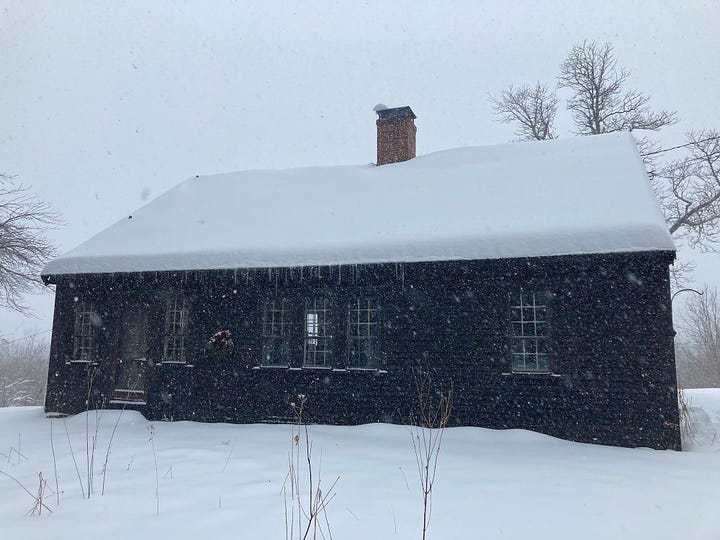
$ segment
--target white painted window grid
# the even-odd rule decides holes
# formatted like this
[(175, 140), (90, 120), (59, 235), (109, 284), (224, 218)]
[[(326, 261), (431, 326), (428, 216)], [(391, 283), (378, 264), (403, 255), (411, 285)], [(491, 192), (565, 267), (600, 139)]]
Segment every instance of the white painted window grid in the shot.
[(511, 306), (511, 321), (512, 343), (511, 347), (512, 361), (512, 371), (517, 372), (526, 372), (549, 373), (549, 356), (547, 352), (548, 328), (546, 317), (547, 311), (547, 306), (538, 302), (537, 295), (533, 292), (521, 292), (515, 296), (515, 301)]
[(283, 299), (267, 300), (263, 305), (263, 337), (285, 337), (289, 332), (290, 320), (287, 300)]
[(306, 301), (304, 313), (304, 343), (303, 366), (310, 367), (331, 367), (331, 353), (330, 348), (332, 337), (332, 333), (330, 317), (331, 313), (331, 307), (330, 302), (326, 299), (314, 299)]
[(289, 341), (291, 320), (287, 299), (273, 299), (263, 302), (262, 325), (263, 340), (261, 365), (267, 367), (288, 367), (290, 363)]
[(379, 330), (379, 309), (377, 301), (371, 298), (357, 299), (351, 303), (348, 316), (348, 334), (350, 341), (350, 367), (359, 368), (374, 368), (377, 359)]
[(184, 363), (186, 354), (185, 341), (185, 337), (187, 329), (188, 313), (188, 307), (185, 298), (179, 297), (176, 297), (166, 300), (165, 331), (163, 353), (163, 362), (167, 362)]
[(350, 322), (350, 334), (352, 338), (362, 339), (371, 338), (377, 336), (378, 320), (378, 311), (377, 302), (372, 299), (358, 299), (351, 304), (349, 320)]
[(95, 331), (93, 322), (97, 317), (92, 302), (81, 301), (76, 304), (75, 311), (75, 318), (73, 338), (73, 360), (78, 361), (90, 362), (95, 360), (96, 345), (95, 340)]

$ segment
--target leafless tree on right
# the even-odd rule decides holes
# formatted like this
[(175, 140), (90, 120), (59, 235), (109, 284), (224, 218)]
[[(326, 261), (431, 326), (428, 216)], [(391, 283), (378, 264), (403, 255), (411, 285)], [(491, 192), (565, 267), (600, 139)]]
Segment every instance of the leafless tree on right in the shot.
[(515, 125), (515, 135), (521, 140), (538, 140), (553, 139), (557, 137), (557, 133), (554, 127), (559, 100), (551, 89), (547, 86), (538, 82), (534, 87), (527, 85), (516, 87), (512, 85), (502, 91), (496, 96), (490, 96), (494, 113), (502, 122)]
[[(676, 122), (676, 112), (663, 110), (657, 112), (651, 108), (649, 96), (642, 91), (627, 88), (630, 71), (618, 65), (611, 43), (599, 44), (593, 41), (584, 41), (573, 46), (560, 67), (560, 72), (557, 78), (557, 87), (570, 92), (565, 105), (571, 115), (574, 126), (574, 133), (578, 135), (591, 135), (621, 131), (657, 131), (666, 126)], [(517, 87), (511, 85), (497, 94), (490, 96), (490, 102), (499, 121), (514, 126), (516, 135), (522, 140), (540, 140), (557, 138), (557, 130), (555, 124), (559, 98), (548, 86), (538, 82), (534, 87), (526, 85)]]
[[(716, 251), (720, 235), (720, 131), (707, 129), (688, 133), (684, 144), (662, 149), (650, 135), (677, 121), (675, 111), (652, 109), (647, 93), (629, 87), (630, 71), (618, 64), (613, 46), (609, 43), (600, 44), (592, 41), (584, 41), (573, 46), (561, 65), (557, 81), (558, 89), (568, 94), (565, 104), (574, 125), (573, 134), (592, 135), (622, 131), (632, 131), (664, 213), (669, 230), (674, 238), (684, 240), (692, 247), (707, 251)], [(499, 121), (513, 126), (520, 140), (543, 140), (557, 137), (556, 114), (559, 102), (558, 97), (547, 85), (538, 83), (534, 86), (511, 86), (490, 97), (491, 106)], [(681, 263), (674, 266), (673, 275), (677, 285), (681, 283), (688, 271)]]
[(679, 318), (679, 328), (685, 343), (682, 349), (682, 353), (678, 359), (680, 380), (681, 384), (687, 387), (709, 387), (720, 386), (720, 294), (716, 288), (704, 287), (702, 295), (688, 295)]
[(720, 236), (720, 133), (715, 129), (687, 133), (686, 144), (682, 145), (686, 152), (684, 157), (666, 163), (653, 180), (657, 192), (667, 220), (671, 234), (688, 242), (691, 247), (698, 247), (707, 251), (714, 251)]
[(599, 44), (592, 41), (584, 41), (573, 46), (561, 66), (558, 78), (558, 88), (568, 89), (572, 94), (567, 101), (567, 108), (571, 113), (575, 127), (575, 133), (579, 135), (591, 135), (621, 131), (657, 131), (666, 126), (675, 123), (677, 113), (663, 110), (655, 112), (649, 105), (650, 98), (643, 92), (627, 88), (630, 71), (623, 67), (618, 66), (613, 47), (610, 43)]

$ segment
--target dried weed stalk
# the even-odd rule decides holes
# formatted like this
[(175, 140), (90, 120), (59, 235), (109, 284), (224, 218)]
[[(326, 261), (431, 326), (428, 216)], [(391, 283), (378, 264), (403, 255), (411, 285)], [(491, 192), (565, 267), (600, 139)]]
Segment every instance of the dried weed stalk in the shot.
[(422, 540), (426, 540), (426, 535), (432, 511), (432, 494), (444, 432), (447, 426), (451, 415), (453, 395), (453, 387), (451, 382), (448, 392), (437, 391), (431, 377), (429, 369), (415, 371), (414, 376), (418, 401), (417, 406), (417, 411), (413, 411), (410, 416), (410, 430), (422, 495), (423, 507), (422, 532)]
[(47, 486), (45, 481), (42, 476), (42, 473), (38, 473), (39, 481), (39, 486), (37, 494), (34, 494), (27, 488), (15, 477), (4, 471), (0, 470), (0, 474), (12, 480), (26, 492), (30, 497), (34, 499), (35, 503), (27, 515), (40, 515), (43, 508), (52, 514), (52, 510), (43, 502), (44, 492)]
[(679, 417), (681, 436), (687, 440), (693, 440), (696, 434), (695, 429), (695, 420), (691, 408), (691, 401), (685, 393), (685, 389), (679, 386), (678, 392)]
[[(307, 395), (299, 394), (297, 403), (291, 403), (291, 407), (296, 417), (296, 422), (293, 427), (290, 452), (288, 454), (288, 472), (283, 487), (285, 499), (285, 540), (316, 540), (319, 535), (325, 539), (325, 531), (332, 540), (332, 536), (326, 507), (334, 497), (334, 488), (340, 478), (338, 476), (325, 492), (321, 486), (321, 465), (318, 465), (318, 473), (316, 477), (313, 472), (312, 445), (307, 426), (304, 421), (303, 414), (307, 399)], [(307, 495), (304, 500), (302, 493), (307, 488)], [(307, 484), (301, 489), (303, 483)], [(321, 515), (325, 521), (320, 520)]]
[(152, 424), (148, 427), (149, 435), (149, 440), (152, 450), (154, 460), (155, 480), (156, 511), (156, 515), (159, 516), (160, 512), (159, 482), (159, 474), (158, 469), (156, 452), (154, 442), (154, 437), (155, 429)]

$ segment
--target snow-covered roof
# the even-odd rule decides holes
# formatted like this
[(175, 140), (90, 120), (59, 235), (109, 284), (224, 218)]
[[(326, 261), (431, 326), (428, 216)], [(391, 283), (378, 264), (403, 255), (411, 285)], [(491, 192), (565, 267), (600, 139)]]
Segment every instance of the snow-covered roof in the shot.
[(482, 259), (675, 249), (631, 135), (622, 133), (588, 137), (454, 149), (421, 156), (406, 162), (377, 167), (372, 165), (247, 171), (190, 178), (47, 265), (42, 275), (241, 268)]

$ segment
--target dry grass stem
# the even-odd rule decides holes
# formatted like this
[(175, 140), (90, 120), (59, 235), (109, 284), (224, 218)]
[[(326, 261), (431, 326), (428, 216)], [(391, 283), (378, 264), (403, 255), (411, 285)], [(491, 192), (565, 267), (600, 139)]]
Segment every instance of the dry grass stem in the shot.
[(411, 413), (410, 421), (411, 427), (411, 436), (423, 500), (422, 540), (426, 539), (432, 508), (432, 494), (444, 432), (448, 424), (452, 410), (453, 388), (451, 383), (447, 394), (440, 392), (436, 404), (433, 399), (436, 390), (430, 375), (429, 368), (415, 372), (414, 377), (418, 399), (417, 406), (417, 417), (415, 412)]

